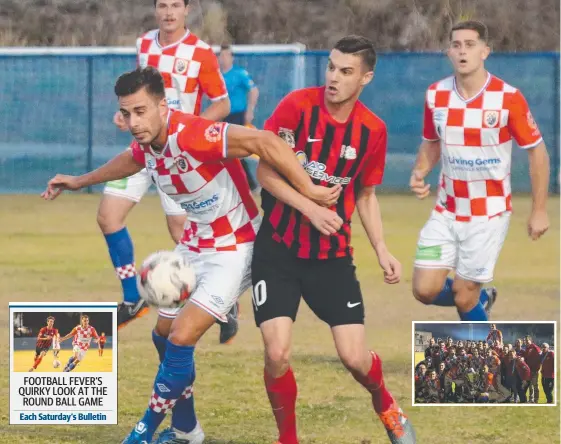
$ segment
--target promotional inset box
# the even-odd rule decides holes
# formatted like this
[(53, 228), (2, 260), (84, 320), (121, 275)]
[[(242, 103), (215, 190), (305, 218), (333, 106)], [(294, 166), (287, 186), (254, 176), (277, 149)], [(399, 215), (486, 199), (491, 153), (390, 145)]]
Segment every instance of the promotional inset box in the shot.
[(10, 424), (117, 424), (117, 355), (117, 303), (40, 303), (10, 303)]

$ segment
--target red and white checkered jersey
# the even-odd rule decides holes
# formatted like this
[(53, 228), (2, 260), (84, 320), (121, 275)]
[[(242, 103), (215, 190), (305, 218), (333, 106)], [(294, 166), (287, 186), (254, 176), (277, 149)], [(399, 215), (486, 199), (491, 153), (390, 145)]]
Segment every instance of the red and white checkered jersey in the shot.
[(511, 210), (511, 167), (512, 137), (522, 149), (534, 148), (543, 140), (524, 97), (520, 91), (489, 73), (487, 81), (479, 93), (469, 100), (464, 99), (457, 90), (455, 77), (449, 77), (431, 85), (426, 94), (423, 136), (425, 140), (441, 140), (442, 168), (435, 210), (450, 218), (461, 221), (483, 220)]
[(94, 327), (90, 325), (85, 329), (80, 325), (76, 327), (76, 332), (74, 336), (73, 342), (73, 346), (78, 346), (82, 350), (87, 350), (89, 349), (92, 338), (98, 338), (98, 335)]
[(181, 242), (193, 251), (224, 251), (237, 250), (237, 245), (254, 241), (260, 224), (261, 218), (249, 187), (242, 165), (238, 159), (226, 159), (228, 124), (223, 122), (218, 123), (179, 111), (170, 111), (168, 118), (168, 138), (166, 146), (160, 153), (156, 153), (150, 145), (140, 145), (136, 141), (131, 145), (134, 158), (141, 164), (145, 165), (155, 184), (186, 211), (188, 218)]
[(164, 80), (168, 105), (171, 109), (178, 109), (191, 114), (200, 114), (202, 95), (206, 94), (211, 100), (220, 100), (228, 95), (225, 83), (221, 73), (217, 58), (211, 47), (189, 31), (176, 43), (163, 47), (159, 43), (159, 32), (157, 29), (148, 32), (137, 39), (137, 59), (140, 67), (152, 66), (160, 72)]

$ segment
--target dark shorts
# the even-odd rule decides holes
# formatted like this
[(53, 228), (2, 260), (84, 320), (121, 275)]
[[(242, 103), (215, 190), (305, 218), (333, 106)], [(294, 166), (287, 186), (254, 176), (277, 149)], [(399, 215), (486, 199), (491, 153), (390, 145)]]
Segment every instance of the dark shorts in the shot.
[(246, 112), (244, 109), (244, 111), (232, 113), (227, 116), (224, 119), (225, 122), (243, 126), (244, 124), (245, 126), (245, 116)]
[(99, 347), (102, 351), (104, 348), (105, 344), (99, 344)]
[(49, 349), (49, 347), (36, 347), (36, 351), (35, 352), (36, 356), (40, 355), (43, 352), (48, 353)]
[(256, 325), (258, 326), (265, 321), (279, 317), (289, 317), (295, 322), (301, 297), (317, 317), (332, 327), (337, 325), (364, 324), (364, 307), (360, 286), (355, 273), (356, 268), (351, 257), (321, 260), (296, 258), (283, 244), (278, 243), (271, 238), (269, 233), (262, 228), (256, 238), (252, 263), (253, 307)]

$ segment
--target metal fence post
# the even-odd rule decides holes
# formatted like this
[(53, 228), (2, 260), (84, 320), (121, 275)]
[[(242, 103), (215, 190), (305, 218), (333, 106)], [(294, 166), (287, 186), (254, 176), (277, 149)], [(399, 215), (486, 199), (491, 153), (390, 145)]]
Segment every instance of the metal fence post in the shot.
[[(88, 145), (87, 149), (86, 172), (92, 171), (93, 167), (93, 93), (93, 54), (86, 57), (87, 63), (87, 117), (88, 121), (87, 140)], [(93, 190), (91, 186), (87, 188), (87, 193), (91, 194)]]

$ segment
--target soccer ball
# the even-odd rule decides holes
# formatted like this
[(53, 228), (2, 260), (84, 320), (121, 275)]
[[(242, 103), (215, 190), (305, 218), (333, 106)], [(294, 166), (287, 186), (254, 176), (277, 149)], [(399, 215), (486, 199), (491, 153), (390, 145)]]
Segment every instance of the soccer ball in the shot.
[(58, 359), (55, 359), (53, 362), (53, 367), (56, 368), (60, 367), (61, 363)]
[(137, 286), (139, 291), (140, 297), (150, 305), (162, 308), (174, 308), (180, 306), (188, 299), (195, 287), (196, 283), (196, 277), (195, 272), (186, 259), (178, 253), (170, 251), (159, 251), (149, 256), (143, 263), (137, 275)]

